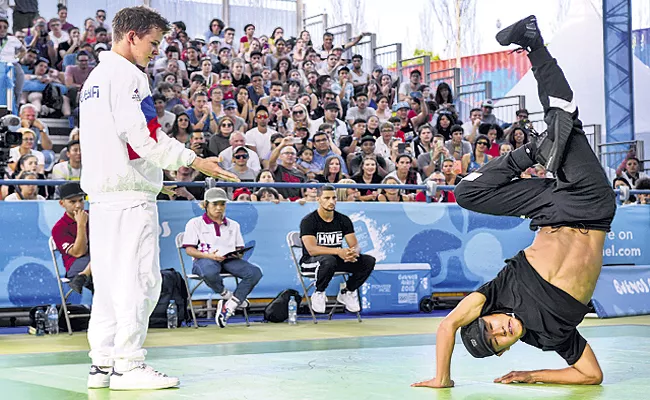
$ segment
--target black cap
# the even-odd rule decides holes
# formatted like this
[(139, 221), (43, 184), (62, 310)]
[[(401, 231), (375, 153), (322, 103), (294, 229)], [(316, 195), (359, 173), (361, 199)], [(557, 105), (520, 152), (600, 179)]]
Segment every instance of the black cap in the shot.
[(360, 144), (362, 144), (366, 142), (371, 142), (375, 143), (376, 141), (375, 137), (371, 135), (365, 135), (367, 136), (363, 136), (360, 141)]
[(73, 145), (77, 145), (81, 143), (80, 142), (79, 140), (73, 140), (71, 141), (67, 144), (68, 151)]
[(59, 195), (61, 199), (68, 199), (73, 197), (82, 196), (86, 196), (86, 195), (81, 188), (79, 182), (69, 182), (71, 183), (66, 183), (60, 186), (59, 191)]
[(485, 323), (482, 318), (478, 318), (471, 323), (461, 328), (461, 336), (463, 344), (471, 355), (476, 358), (485, 358), (496, 354), (496, 353), (488, 342), (485, 335), (486, 331)]
[(329, 102), (331, 103), (327, 103), (324, 108), (326, 110), (339, 110), (339, 107), (336, 102)]

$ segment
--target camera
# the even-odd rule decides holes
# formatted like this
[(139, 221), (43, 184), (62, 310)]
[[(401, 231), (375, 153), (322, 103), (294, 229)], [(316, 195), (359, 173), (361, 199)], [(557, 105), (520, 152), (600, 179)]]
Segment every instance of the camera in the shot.
[(10, 148), (22, 144), (22, 134), (16, 131), (21, 127), (21, 119), (14, 115), (8, 114), (1, 118), (0, 119), (0, 168), (6, 167), (8, 160), (9, 160)]

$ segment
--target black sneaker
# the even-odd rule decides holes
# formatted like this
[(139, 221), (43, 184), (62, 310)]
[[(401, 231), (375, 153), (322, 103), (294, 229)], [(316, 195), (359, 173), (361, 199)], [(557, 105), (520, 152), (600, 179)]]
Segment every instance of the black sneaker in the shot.
[(532, 15), (503, 29), (496, 36), (496, 40), (503, 46), (507, 46), (511, 44), (516, 44), (529, 51), (533, 51), (544, 46), (544, 43), (540, 32), (537, 25), (536, 17)]
[(69, 283), (70, 288), (81, 295), (82, 292), (83, 287), (87, 284), (88, 277), (87, 276), (82, 274), (78, 274), (71, 279)]

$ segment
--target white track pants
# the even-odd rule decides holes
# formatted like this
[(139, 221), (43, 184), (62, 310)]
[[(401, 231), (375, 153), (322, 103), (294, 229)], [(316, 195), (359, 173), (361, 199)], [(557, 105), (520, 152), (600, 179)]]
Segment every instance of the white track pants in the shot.
[(94, 365), (103, 366), (114, 366), (116, 371), (123, 372), (132, 369), (144, 360), (146, 352), (142, 347), (146, 337), (149, 317), (159, 298), (162, 278), (160, 273), (159, 258), (158, 220), (157, 205), (153, 202), (136, 202), (130, 200), (90, 203), (90, 213), (92, 220), (89, 227), (90, 255), (92, 253), (92, 271), (95, 290), (88, 332), (88, 339), (91, 351), (90, 356)]

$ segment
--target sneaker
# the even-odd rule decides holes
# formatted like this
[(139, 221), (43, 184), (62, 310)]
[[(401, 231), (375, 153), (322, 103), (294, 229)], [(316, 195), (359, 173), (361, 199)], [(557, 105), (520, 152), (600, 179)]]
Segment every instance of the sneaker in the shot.
[(110, 377), (110, 383), (109, 388), (112, 390), (152, 390), (169, 388), (178, 386), (180, 383), (178, 378), (168, 376), (155, 370), (151, 367), (143, 363), (139, 366), (127, 372), (121, 373), (113, 371)]
[(227, 301), (231, 299), (233, 295), (233, 292), (227, 289), (223, 289), (225, 290), (220, 294), (221, 298)]
[(317, 313), (325, 313), (327, 300), (327, 296), (326, 296), (325, 292), (323, 292), (315, 291), (311, 297), (311, 302), (313, 311)]
[(360, 312), (361, 309), (357, 290), (353, 291), (349, 291), (344, 288), (337, 296), (337, 302), (344, 304), (346, 310), (350, 312), (355, 313)]
[(108, 388), (110, 381), (111, 367), (99, 367), (95, 365), (91, 365), (88, 377), (87, 383), (87, 387), (91, 389), (102, 388)]
[(543, 39), (537, 25), (536, 17), (531, 15), (501, 30), (496, 36), (496, 40), (503, 46), (507, 46), (511, 44), (516, 44), (529, 51), (533, 51), (544, 46)]
[(78, 274), (71, 279), (69, 283), (70, 288), (79, 294), (83, 293), (82, 292), (83, 287), (87, 285), (88, 278), (87, 275), (79, 274)]
[(215, 323), (221, 328), (225, 328), (227, 325), (227, 320), (229, 319), (230, 315), (226, 306), (227, 302), (226, 304), (222, 298), (218, 303), (216, 309), (217, 307), (217, 312), (215, 316)]

